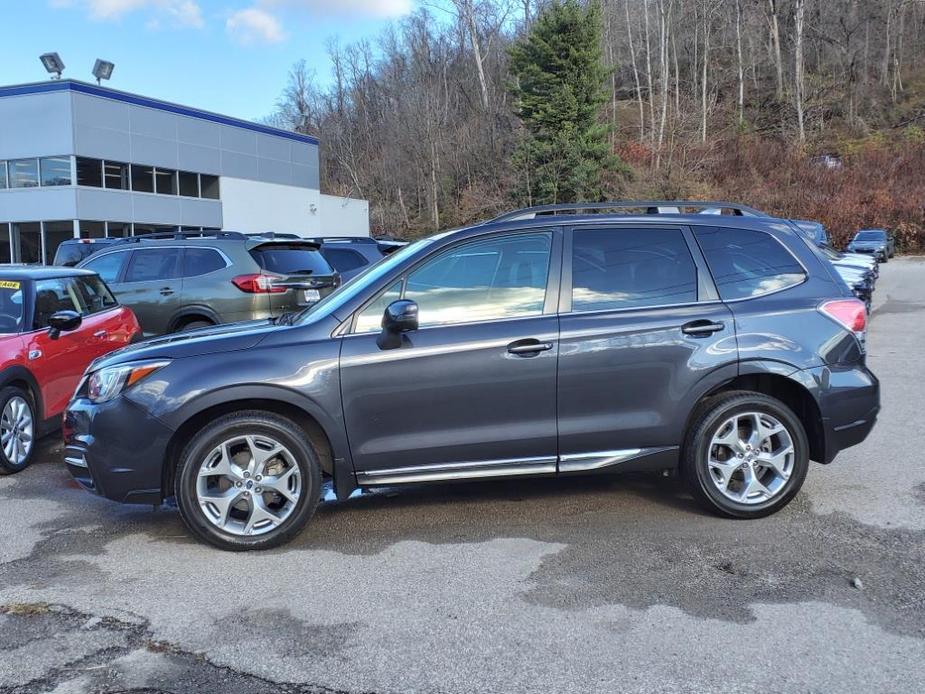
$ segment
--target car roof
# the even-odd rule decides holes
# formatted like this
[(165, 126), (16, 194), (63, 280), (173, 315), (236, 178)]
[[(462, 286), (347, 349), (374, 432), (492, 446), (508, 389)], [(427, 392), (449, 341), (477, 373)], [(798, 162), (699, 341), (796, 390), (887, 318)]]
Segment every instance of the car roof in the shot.
[(27, 265), (3, 264), (0, 268), (0, 279), (37, 280), (79, 276), (95, 276), (95, 272), (71, 267), (51, 266)]

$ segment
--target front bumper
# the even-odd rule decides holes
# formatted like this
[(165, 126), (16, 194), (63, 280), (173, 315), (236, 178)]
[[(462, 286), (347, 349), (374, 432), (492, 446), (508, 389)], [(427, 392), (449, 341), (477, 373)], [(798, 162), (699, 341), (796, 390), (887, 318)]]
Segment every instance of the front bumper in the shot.
[(70, 403), (64, 417), (65, 464), (76, 481), (89, 491), (122, 503), (159, 504), (163, 499), (164, 464), (169, 443), (174, 432), (128, 399), (120, 396), (109, 402), (98, 404), (83, 398), (77, 398)]
[(862, 363), (852, 365), (820, 367), (811, 371), (818, 385), (817, 398), (821, 410), (825, 447), (823, 463), (831, 463), (842, 450), (859, 444), (865, 440), (875, 426), (880, 409), (880, 384), (875, 375)]

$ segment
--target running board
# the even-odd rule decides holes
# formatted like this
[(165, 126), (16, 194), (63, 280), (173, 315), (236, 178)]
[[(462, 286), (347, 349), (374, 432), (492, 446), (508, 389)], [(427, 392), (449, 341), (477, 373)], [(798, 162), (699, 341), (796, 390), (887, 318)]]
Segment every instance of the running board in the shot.
[(366, 471), (356, 473), (358, 486), (377, 486), (440, 481), (469, 480), (508, 477), (553, 475), (557, 473), (568, 473), (587, 472), (617, 467), (629, 461), (660, 453), (677, 450), (676, 446), (643, 448), (571, 454), (555, 457), (541, 457), (441, 464)]

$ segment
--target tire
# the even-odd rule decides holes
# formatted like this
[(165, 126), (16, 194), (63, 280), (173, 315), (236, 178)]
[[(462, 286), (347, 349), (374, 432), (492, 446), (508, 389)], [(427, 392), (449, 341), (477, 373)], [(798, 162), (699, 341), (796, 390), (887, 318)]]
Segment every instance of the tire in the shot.
[[(681, 473), (690, 492), (699, 503), (709, 510), (727, 517), (743, 519), (759, 518), (773, 514), (788, 504), (802, 488), (809, 466), (809, 446), (804, 427), (792, 410), (779, 400), (763, 394), (746, 391), (731, 391), (706, 400), (696, 411), (682, 452)], [(783, 428), (780, 432), (767, 438), (768, 452), (755, 450), (753, 442), (751, 450), (740, 449), (743, 430), (748, 431), (754, 421), (753, 415), (759, 417), (766, 432), (774, 430), (769, 424), (775, 422)], [(716, 443), (716, 438), (723, 438), (735, 438), (734, 447)], [(770, 455), (775, 451), (782, 452), (787, 449), (788, 438), (793, 454)], [(773, 458), (782, 470), (762, 463)], [(728, 426), (734, 422), (738, 424), (735, 434)], [(758, 485), (750, 484), (749, 479), (758, 481)]]
[(184, 324), (180, 326), (177, 332), (186, 332), (197, 329), (209, 327), (213, 327), (214, 323), (204, 320), (195, 320)]
[[(302, 530), (310, 519), (319, 503), (322, 477), (318, 456), (302, 430), (287, 418), (265, 411), (244, 411), (221, 417), (204, 428), (191, 439), (181, 454), (175, 476), (174, 491), (182, 519), (191, 533), (199, 539), (223, 550), (240, 551), (269, 549), (286, 543)], [(296, 500), (260, 486), (271, 486), (271, 478), (279, 488), (281, 481), (298, 482), (298, 495)], [(242, 466), (250, 460), (249, 473), (241, 466), (228, 467), (230, 474), (200, 475), (202, 469), (222, 470), (229, 454)], [(262, 477), (258, 456), (269, 455), (264, 475), (271, 469), (281, 470)], [(259, 526), (265, 522), (273, 525), (268, 529)], [(275, 455), (270, 454), (281, 447), (283, 452)], [(226, 498), (236, 499), (235, 503), (225, 503)], [(268, 518), (282, 518), (277, 524)], [(296, 496), (291, 487), (286, 493)]]
[[(35, 416), (35, 407), (32, 397), (28, 392), (16, 387), (7, 387), (0, 390), (0, 475), (7, 475), (20, 472), (29, 466), (33, 460), (38, 423)], [(12, 449), (7, 445), (11, 433), (18, 442)], [(24, 455), (21, 448), (24, 444), (26, 448)]]

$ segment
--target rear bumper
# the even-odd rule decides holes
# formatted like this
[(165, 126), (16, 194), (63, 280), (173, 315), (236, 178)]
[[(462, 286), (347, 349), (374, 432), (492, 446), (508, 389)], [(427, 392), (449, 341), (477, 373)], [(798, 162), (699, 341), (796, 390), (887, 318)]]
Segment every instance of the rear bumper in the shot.
[(875, 426), (880, 409), (880, 384), (876, 377), (863, 363), (854, 365), (822, 367), (811, 370), (818, 386), (817, 398), (822, 416), (823, 431), (825, 439), (825, 454), (822, 463), (831, 463), (841, 451), (863, 442)]
[(163, 499), (163, 474), (168, 444), (174, 432), (126, 398), (120, 397), (107, 403), (97, 404), (85, 399), (75, 399), (69, 406), (64, 417), (65, 464), (76, 481), (88, 491), (122, 503), (159, 504)]

